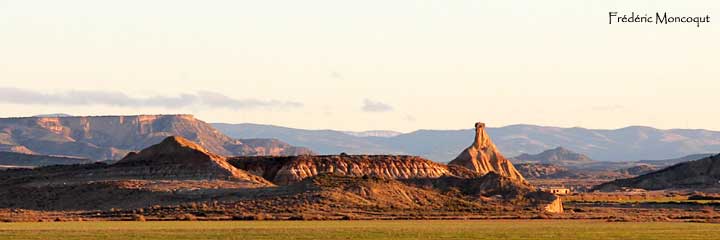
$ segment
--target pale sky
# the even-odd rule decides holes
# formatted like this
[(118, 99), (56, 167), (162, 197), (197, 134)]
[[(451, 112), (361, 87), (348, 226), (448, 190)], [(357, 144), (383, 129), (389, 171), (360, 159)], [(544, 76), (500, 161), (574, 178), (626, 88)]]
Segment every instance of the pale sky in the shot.
[[(64, 1), (0, 0), (0, 109), (0, 118), (60, 112), (76, 115), (106, 115), (150, 113), (189, 113), (208, 122), (272, 124), (299, 128), (353, 130), (387, 129), (407, 132), (418, 129), (466, 129), (481, 120), (493, 127), (521, 123), (567, 127), (608, 128), (642, 125), (664, 128), (702, 128), (720, 130), (720, 111), (717, 106), (720, 89), (720, 0), (588, 1), (577, 0), (411, 1), (392, 0), (262, 1)], [(694, 24), (608, 24), (608, 12), (654, 14), (658, 11), (680, 16), (711, 16), (711, 22), (696, 28)]]

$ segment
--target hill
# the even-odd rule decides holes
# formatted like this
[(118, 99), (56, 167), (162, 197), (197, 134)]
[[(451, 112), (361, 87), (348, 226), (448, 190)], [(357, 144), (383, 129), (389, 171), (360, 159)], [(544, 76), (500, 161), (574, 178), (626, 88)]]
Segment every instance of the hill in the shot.
[(0, 118), (0, 151), (20, 152), (30, 154), (68, 156), (97, 160), (118, 159), (130, 152), (139, 150), (157, 143), (169, 136), (181, 136), (197, 143), (213, 152), (226, 156), (231, 155), (291, 155), (312, 153), (309, 149), (291, 146), (278, 140), (266, 139), (234, 139), (220, 132), (208, 124), (189, 115), (137, 115), (135, 116), (101, 116), (79, 117), (75, 116), (47, 117)]
[(656, 167), (660, 168), (669, 166), (684, 162), (692, 161), (701, 159), (709, 157), (715, 155), (711, 153), (703, 153), (701, 154), (693, 154), (677, 158), (666, 159), (660, 160), (643, 160), (637, 161), (637, 163), (646, 164)]
[(636, 188), (650, 190), (675, 189), (697, 189), (720, 188), (720, 155), (713, 156), (698, 160), (676, 164), (661, 170), (645, 174), (637, 177), (625, 179), (620, 179), (599, 185), (594, 188), (595, 190), (608, 191), (613, 191), (625, 188)]
[[(525, 153), (535, 153), (559, 146), (583, 153), (596, 161), (628, 161), (642, 159), (665, 159), (702, 152), (720, 152), (720, 132), (700, 129), (676, 129), (664, 130), (647, 127), (635, 126), (611, 130), (551, 127), (532, 125), (512, 125), (498, 128), (487, 128), (487, 132), (492, 136), (499, 150), (510, 156), (516, 156)], [(226, 124), (218, 123), (212, 125), (232, 137), (266, 137), (280, 139), (294, 145), (306, 146), (322, 154), (337, 154), (343, 152), (354, 154), (396, 154), (415, 155), (441, 162), (447, 162), (453, 159), (457, 153), (467, 147), (464, 139), (473, 138), (474, 129), (454, 130), (420, 130), (395, 136), (381, 137), (360, 137), (333, 130), (308, 130), (256, 124)]]
[(513, 159), (516, 163), (530, 163), (551, 164), (559, 166), (568, 167), (573, 167), (585, 165), (595, 162), (587, 156), (583, 154), (577, 153), (561, 147), (556, 148), (547, 150), (542, 152), (538, 154), (530, 155), (532, 154), (522, 154), (511, 159)]
[(111, 165), (108, 172), (116, 177), (121, 176), (124, 178), (142, 179), (149, 178), (153, 179), (162, 178), (166, 178), (170, 180), (185, 179), (198, 179), (203, 180), (214, 179), (247, 181), (248, 182), (271, 185), (270, 183), (259, 177), (245, 172), (234, 167), (228, 163), (224, 157), (217, 155), (190, 141), (184, 138), (176, 136), (172, 136), (167, 138), (160, 143), (147, 148), (137, 153), (131, 153), (116, 163)]

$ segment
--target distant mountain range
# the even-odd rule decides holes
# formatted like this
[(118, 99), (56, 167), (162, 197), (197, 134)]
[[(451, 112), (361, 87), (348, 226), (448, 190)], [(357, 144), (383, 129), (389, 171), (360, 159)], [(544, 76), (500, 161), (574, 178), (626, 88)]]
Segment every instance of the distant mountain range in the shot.
[(355, 132), (353, 131), (343, 131), (342, 133), (358, 137), (392, 137), (403, 134), (400, 132), (393, 131), (379, 130), (372, 130), (370, 131)]
[(639, 163), (652, 165), (660, 168), (665, 167), (671, 166), (679, 163), (697, 160), (709, 157), (714, 155), (716, 154), (710, 153), (703, 153), (701, 154), (695, 154), (684, 156), (684, 157), (668, 159), (660, 160), (641, 160), (637, 162)]
[(275, 139), (259, 138), (232, 138), (220, 132), (208, 124), (189, 115), (145, 115), (123, 116), (70, 116), (63, 114), (53, 114), (49, 116), (12, 118), (0, 118), (0, 151), (39, 155), (67, 156), (95, 160), (105, 160), (122, 158), (131, 151), (136, 151), (157, 143), (169, 136), (181, 136), (196, 142), (202, 146), (216, 153), (227, 156), (236, 155), (289, 155), (308, 154), (312, 153), (309, 149), (290, 145)]
[(662, 169), (675, 164), (702, 159), (712, 156), (714, 154), (695, 154), (677, 158), (661, 160), (647, 160), (620, 162), (602, 161), (596, 161), (583, 154), (573, 152), (559, 146), (558, 148), (550, 149), (538, 154), (523, 154), (511, 159), (522, 175), (530, 178), (541, 179), (576, 179), (580, 178), (587, 179), (615, 179), (632, 177)]
[[(662, 130), (648, 127), (634, 126), (612, 130), (599, 130), (595, 129), (550, 127), (531, 125), (511, 125), (498, 128), (487, 128), (488, 133), (505, 156), (515, 156), (525, 153), (532, 154), (561, 146), (572, 151), (585, 154), (596, 161), (631, 161), (643, 159), (667, 159), (694, 154), (720, 152), (720, 132), (707, 130), (678, 129)], [(212, 125), (229, 136), (249, 138), (258, 137), (280, 139), (294, 145), (305, 146), (321, 154), (334, 154), (342, 152), (361, 154), (402, 154), (417, 155), (437, 161), (446, 162), (455, 158), (467, 145), (467, 140), (473, 137), (474, 129), (454, 130), (422, 130), (391, 136), (361, 136), (333, 130), (309, 130), (257, 124), (232, 124), (216, 123)]]

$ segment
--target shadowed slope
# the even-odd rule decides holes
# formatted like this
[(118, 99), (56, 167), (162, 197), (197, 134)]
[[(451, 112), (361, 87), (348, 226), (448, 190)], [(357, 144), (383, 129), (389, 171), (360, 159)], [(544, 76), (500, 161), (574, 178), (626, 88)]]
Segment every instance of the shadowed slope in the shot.
[(176, 136), (172, 136), (167, 138), (160, 143), (152, 146), (143, 150), (138, 153), (131, 153), (111, 167), (115, 169), (122, 168), (124, 171), (116, 171), (114, 175), (119, 175), (124, 173), (143, 178), (147, 177), (152, 178), (209, 179), (243, 180), (268, 184), (268, 182), (259, 177), (238, 169), (229, 164), (224, 157), (217, 155), (198, 145), (184, 138)]
[(620, 179), (599, 185), (594, 188), (595, 190), (608, 191), (614, 191), (623, 188), (640, 188), (650, 190), (673, 189), (691, 189), (720, 188), (720, 155), (715, 155), (704, 159), (681, 163), (672, 166), (664, 169), (639, 176), (634, 178)]

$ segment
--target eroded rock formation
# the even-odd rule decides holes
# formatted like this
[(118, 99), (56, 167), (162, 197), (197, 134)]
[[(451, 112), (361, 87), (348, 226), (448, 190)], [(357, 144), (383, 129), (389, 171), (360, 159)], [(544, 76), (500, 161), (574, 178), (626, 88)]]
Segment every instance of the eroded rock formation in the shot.
[(464, 167), (481, 174), (492, 172), (523, 182), (525, 182), (523, 177), (515, 168), (512, 163), (501, 154), (491, 140), (485, 130), (485, 124), (480, 122), (475, 124), (476, 132), (474, 142), (454, 159), (448, 165), (456, 165)]
[(167, 179), (171, 180), (182, 179), (195, 179), (204, 180), (215, 179), (248, 181), (272, 185), (262, 178), (244, 171), (236, 168), (229, 164), (224, 157), (217, 155), (190, 141), (184, 138), (176, 136), (172, 136), (167, 138), (160, 143), (152, 146), (143, 150), (138, 153), (131, 153), (110, 167), (114, 170), (110, 175), (117, 177), (140, 179), (146, 178), (157, 179)]
[(331, 174), (343, 176), (370, 176), (394, 179), (423, 178), (435, 178), (447, 175), (464, 174), (449, 168), (445, 165), (433, 162), (429, 160), (413, 156), (381, 155), (342, 155), (330, 155), (312, 156), (308, 155), (287, 157), (236, 157), (229, 160), (233, 165), (263, 177), (277, 184), (287, 184), (301, 181), (306, 178), (322, 174)]
[[(461, 166), (440, 164), (414, 156), (360, 155), (269, 157), (238, 157), (227, 159), (182, 137), (173, 136), (137, 153), (131, 153), (117, 163), (109, 165), (103, 163), (43, 167), (0, 171), (0, 208), (20, 208), (46, 210), (85, 210), (119, 208), (140, 208), (158, 205), (177, 206), (165, 214), (171, 214), (180, 206), (189, 206), (198, 202), (225, 204), (217, 211), (234, 214), (241, 211), (295, 214), (310, 210), (335, 215), (338, 211), (397, 214), (424, 212), (431, 215), (497, 213), (498, 208), (504, 211), (557, 211), (562, 209), (552, 194), (537, 191), (526, 183), (491, 171), (483, 175)], [(275, 185), (268, 179), (280, 184)]]

